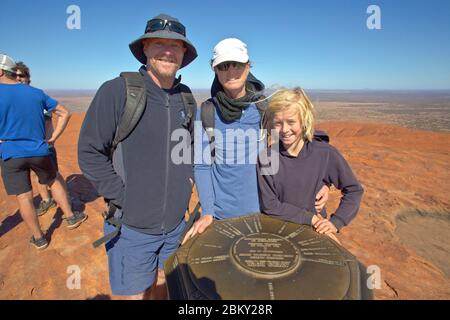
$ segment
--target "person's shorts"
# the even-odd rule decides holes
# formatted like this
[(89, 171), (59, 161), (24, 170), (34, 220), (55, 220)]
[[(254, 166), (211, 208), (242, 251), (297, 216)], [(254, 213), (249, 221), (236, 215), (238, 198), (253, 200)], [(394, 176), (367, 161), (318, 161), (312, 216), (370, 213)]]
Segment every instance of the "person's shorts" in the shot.
[(56, 177), (56, 173), (57, 173), (55, 165), (50, 156), (46, 156), (42, 157), (12, 158), (5, 161), (0, 159), (1, 171), (2, 176), (5, 188), (8, 195), (19, 195), (31, 191), (32, 187), (30, 176), (30, 170), (35, 172), (39, 180), (39, 184), (50, 184)]
[[(135, 231), (124, 225), (123, 224), (118, 235), (106, 244), (109, 266), (109, 276), (110, 284), (113, 295), (135, 295), (143, 293), (153, 285), (156, 276), (157, 268), (163, 269), (164, 263), (169, 256), (176, 251), (181, 242), (180, 237), (186, 227), (186, 223), (183, 219), (175, 229), (166, 234), (154, 235), (147, 234)], [(105, 222), (104, 227), (105, 235), (114, 231), (115, 227)]]
[(57, 158), (57, 153), (55, 147), (52, 145), (50, 145), (49, 148), (49, 154), (51, 158), (55, 165), (57, 173), (59, 170)]

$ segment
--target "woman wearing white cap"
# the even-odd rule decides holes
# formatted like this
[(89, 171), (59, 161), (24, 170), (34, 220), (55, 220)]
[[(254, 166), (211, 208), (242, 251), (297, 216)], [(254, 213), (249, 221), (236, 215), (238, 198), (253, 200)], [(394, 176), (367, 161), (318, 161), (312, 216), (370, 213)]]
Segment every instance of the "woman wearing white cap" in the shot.
[[(201, 150), (195, 147), (196, 161), (194, 172), (202, 210), (202, 216), (186, 234), (183, 243), (198, 233), (202, 233), (212, 222), (214, 218), (221, 219), (237, 217), (260, 211), (256, 171), (256, 159), (259, 151), (265, 147), (265, 141), (260, 139), (261, 120), (265, 109), (264, 84), (255, 78), (250, 72), (251, 65), (246, 44), (235, 38), (221, 40), (214, 48), (211, 66), (215, 73), (215, 77), (211, 90), (211, 98), (204, 102), (197, 114), (197, 120), (203, 123)], [(319, 209), (323, 208), (328, 195), (326, 187), (325, 194), (317, 204)]]

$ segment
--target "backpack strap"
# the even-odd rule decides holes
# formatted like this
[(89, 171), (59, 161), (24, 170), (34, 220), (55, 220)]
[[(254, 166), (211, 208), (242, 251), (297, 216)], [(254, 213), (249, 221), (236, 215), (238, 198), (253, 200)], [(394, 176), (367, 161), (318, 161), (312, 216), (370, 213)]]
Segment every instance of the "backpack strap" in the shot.
[(190, 89), (190, 88), (185, 85), (180, 83), (179, 85), (180, 87), (180, 92), (182, 99), (185, 111), (185, 120), (182, 124), (184, 128), (188, 129), (191, 135), (192, 136), (194, 128), (194, 122), (197, 106), (196, 100), (195, 99)]
[(96, 248), (103, 244), (108, 242), (110, 241), (118, 235), (121, 229), (122, 223), (121, 216), (116, 214), (118, 208), (112, 203), (111, 202), (107, 202), (107, 206), (106, 210), (102, 212), (102, 216), (105, 222), (115, 227), (115, 229), (111, 232), (105, 235), (92, 243), (93, 247)]
[[(124, 78), (126, 86), (126, 100), (124, 110), (122, 115), (113, 140), (110, 155), (111, 159), (119, 143), (126, 139), (136, 126), (145, 110), (146, 106), (146, 90), (144, 81), (142, 75), (138, 72), (121, 72), (120, 77)], [(93, 244), (94, 248), (98, 247), (104, 243), (108, 242), (119, 234), (121, 227), (121, 222), (120, 218), (113, 216), (117, 208), (105, 199), (107, 203), (107, 210), (101, 214), (106, 222), (116, 227), (114, 231), (97, 240)]]
[(267, 123), (266, 111), (268, 107), (268, 101), (264, 95), (262, 95), (258, 97), (259, 101), (255, 103), (255, 104), (260, 115), (260, 129), (265, 129), (267, 124), (266, 121)]
[(211, 98), (202, 103), (200, 112), (201, 116), (202, 125), (204, 129), (208, 136), (209, 143), (211, 154), (211, 159), (213, 163), (215, 159), (215, 138), (214, 134), (215, 124), (215, 106), (213, 102), (213, 98)]
[(330, 139), (328, 135), (325, 131), (317, 130), (314, 133), (314, 140), (321, 141), (328, 143), (330, 142)]
[(144, 81), (142, 75), (138, 72), (123, 72), (119, 75), (125, 79), (126, 87), (126, 99), (125, 108), (115, 134), (113, 142), (112, 141), (111, 156), (117, 146), (120, 142), (127, 138), (136, 126), (142, 116), (146, 107), (146, 90)]

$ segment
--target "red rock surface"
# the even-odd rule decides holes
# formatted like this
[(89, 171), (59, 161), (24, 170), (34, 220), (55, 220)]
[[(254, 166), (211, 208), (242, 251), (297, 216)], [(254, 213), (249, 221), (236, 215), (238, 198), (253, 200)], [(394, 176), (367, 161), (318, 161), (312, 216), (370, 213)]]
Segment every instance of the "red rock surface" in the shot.
[[(318, 126), (329, 133), (332, 142), (345, 156), (365, 188), (365, 193), (360, 212), (351, 225), (343, 230), (339, 237), (343, 245), (353, 253), (365, 265), (377, 265), (381, 271), (381, 288), (375, 291), (375, 299), (450, 299), (450, 283), (448, 267), (450, 263), (449, 251), (450, 183), (450, 134), (414, 130), (390, 125), (347, 122), (326, 122)], [(29, 233), (19, 215), (14, 197), (7, 196), (2, 185), (0, 192), (0, 299), (105, 299), (111, 296), (108, 282), (107, 259), (103, 248), (93, 249), (91, 243), (102, 235), (102, 217), (103, 201), (81, 175), (77, 162), (76, 149), (79, 131), (84, 113), (73, 114), (70, 124), (56, 145), (58, 151), (60, 171), (67, 180), (74, 207), (85, 209), (90, 218), (76, 230), (67, 230), (59, 210), (53, 210), (40, 218), (41, 224), (51, 235), (51, 244), (45, 251), (37, 251), (28, 244)], [(73, 265), (78, 266), (81, 272), (81, 289), (70, 290), (67, 286), (68, 268)], [(333, 190), (329, 213), (337, 206), (339, 193)], [(396, 230), (400, 219), (402, 229)], [(196, 200), (194, 195), (191, 204)]]

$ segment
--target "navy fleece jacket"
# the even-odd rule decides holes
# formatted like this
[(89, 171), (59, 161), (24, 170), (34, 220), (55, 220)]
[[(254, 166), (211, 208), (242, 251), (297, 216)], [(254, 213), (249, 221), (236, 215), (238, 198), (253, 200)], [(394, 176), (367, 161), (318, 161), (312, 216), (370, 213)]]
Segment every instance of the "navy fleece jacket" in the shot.
[(173, 230), (182, 220), (191, 195), (191, 185), (189, 178), (193, 177), (193, 164), (175, 164), (171, 158), (171, 151), (180, 141), (171, 141), (171, 134), (176, 129), (182, 129), (185, 113), (178, 80), (170, 90), (164, 90), (157, 86), (146, 72), (145, 67), (141, 67), (140, 72), (143, 76), (147, 91), (147, 105), (140, 121), (130, 135), (115, 149), (113, 162), (109, 158), (112, 141), (124, 108), (126, 97), (125, 79), (119, 77), (104, 83), (98, 91), (88, 110), (81, 129), (78, 147), (79, 165), (84, 175), (93, 183), (99, 194), (120, 208), (123, 214), (122, 222), (135, 230), (150, 234), (159, 234)]

